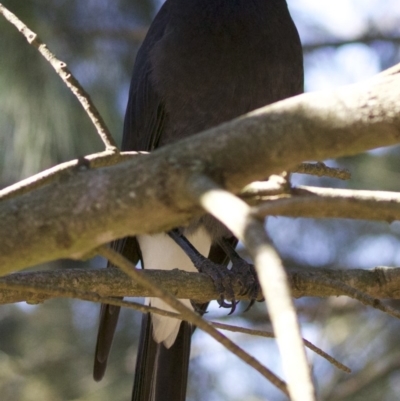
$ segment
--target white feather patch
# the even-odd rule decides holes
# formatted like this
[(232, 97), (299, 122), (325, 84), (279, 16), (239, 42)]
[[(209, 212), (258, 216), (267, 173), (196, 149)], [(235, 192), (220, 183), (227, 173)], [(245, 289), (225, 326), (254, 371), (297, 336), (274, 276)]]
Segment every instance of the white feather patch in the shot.
[[(156, 269), (167, 270), (178, 269), (187, 271), (198, 272), (189, 258), (177, 244), (165, 233), (139, 236), (137, 237), (141, 250), (145, 269)], [(158, 343), (163, 342), (167, 348), (171, 347), (175, 341), (178, 333), (181, 321), (176, 319), (167, 318), (159, 315), (152, 314), (153, 330), (153, 338)], [(207, 257), (211, 246), (211, 238), (203, 227), (201, 227), (186, 237), (201, 254)], [(161, 300), (157, 298), (150, 298), (145, 301), (152, 306), (169, 311), (177, 312)], [(180, 300), (185, 305), (191, 308), (190, 300)]]

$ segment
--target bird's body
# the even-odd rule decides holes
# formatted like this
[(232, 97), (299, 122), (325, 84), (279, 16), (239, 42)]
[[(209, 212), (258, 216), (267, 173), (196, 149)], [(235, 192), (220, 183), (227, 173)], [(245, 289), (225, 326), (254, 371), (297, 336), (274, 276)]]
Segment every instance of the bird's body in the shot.
[[(299, 37), (289, 14), (285, 0), (167, 0), (155, 18), (138, 53), (134, 68), (125, 120), (122, 150), (149, 151), (189, 136), (268, 104), (299, 94), (303, 91), (303, 76), (302, 53)], [(139, 352), (133, 401), (177, 401), (185, 399), (186, 378), (175, 377), (187, 368), (189, 353), (178, 344), (190, 345), (190, 328), (185, 322), (176, 341), (179, 325), (174, 320), (156, 317), (151, 321), (146, 318), (142, 330), (142, 348)], [(144, 268), (196, 270), (186, 255), (166, 233), (153, 236), (139, 236), (138, 241)], [(208, 216), (191, 224), (184, 233), (201, 254), (207, 256), (212, 245), (221, 237), (231, 235), (224, 227)], [(169, 361), (182, 364), (178, 370), (170, 366), (161, 366), (161, 362), (168, 365)], [(151, 300), (152, 305), (165, 307), (161, 301)], [(178, 384), (181, 378), (184, 383)], [(183, 362), (178, 359), (187, 358)]]
[[(134, 69), (124, 130), (123, 148), (147, 151), (197, 133), (255, 109), (302, 92), (303, 86), (302, 54), (297, 31), (291, 20), (284, 0), (167, 0), (157, 15), (138, 54)], [(293, 43), (282, 45), (286, 38), (290, 38)]]

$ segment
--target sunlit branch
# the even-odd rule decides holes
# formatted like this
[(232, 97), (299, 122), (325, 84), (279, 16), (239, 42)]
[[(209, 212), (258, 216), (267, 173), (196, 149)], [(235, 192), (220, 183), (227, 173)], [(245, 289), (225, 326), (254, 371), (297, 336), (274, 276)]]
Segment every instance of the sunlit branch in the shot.
[(57, 165), (0, 190), (0, 201), (3, 200), (22, 195), (36, 189), (55, 181), (59, 180), (65, 177), (86, 169), (99, 168), (114, 165), (128, 160), (132, 157), (148, 153), (146, 152), (116, 152), (108, 150), (105, 151), (89, 155), (63, 163)]

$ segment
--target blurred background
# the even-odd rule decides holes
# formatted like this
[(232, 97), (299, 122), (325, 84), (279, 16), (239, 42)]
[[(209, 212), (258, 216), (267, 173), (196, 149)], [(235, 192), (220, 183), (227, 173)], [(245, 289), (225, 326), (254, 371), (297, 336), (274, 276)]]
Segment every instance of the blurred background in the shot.
[[(122, 314), (107, 373), (102, 383), (92, 381), (92, 362), (98, 319), (98, 305), (66, 300), (54, 300), (38, 306), (22, 304), (0, 307), (0, 392), (2, 401), (101, 401), (105, 400), (122, 401), (130, 399), (140, 315), (125, 310)], [(0, 18), (0, 188), (60, 162), (102, 150), (102, 145), (84, 112), (51, 68), (9, 23)], [(3, 4), (25, 21), (70, 68), (91, 95), (115, 137), (120, 140), (131, 72), (136, 53), (151, 21), (162, 2), (154, 0), (4, 0)], [(304, 336), (352, 368), (353, 373), (349, 375), (337, 370), (315, 354), (309, 354), (320, 399), (326, 401), (343, 400), (394, 400), (400, 398), (400, 322), (343, 297), (326, 299), (306, 298), (296, 301)], [(400, 8), (397, 0), (287, 0), (304, 46), (306, 91), (326, 90), (361, 81), (400, 61)], [(364, 221), (269, 218), (268, 228), (288, 267), (343, 268), (370, 269), (378, 265), (400, 266), (400, 223), (372, 223)], [(282, 396), (253, 371), (200, 331), (195, 331), (193, 345), (188, 400), (227, 400), (232, 401), (283, 400)], [(324, 186), (400, 191), (400, 147), (392, 147), (372, 151), (355, 157), (327, 161), (328, 165), (346, 167), (352, 172), (352, 179), (346, 182), (295, 175), (293, 182)], [(276, 372), (283, 375), (274, 341), (237, 334), (227, 334)], [(265, 304), (261, 303), (245, 314), (240, 311), (231, 316), (213, 306), (206, 317), (249, 327), (270, 328), (265, 315)], [(61, 261), (40, 267), (46, 269), (105, 266), (104, 260), (96, 259), (86, 263)], [(391, 305), (400, 308), (400, 303), (391, 300)]]

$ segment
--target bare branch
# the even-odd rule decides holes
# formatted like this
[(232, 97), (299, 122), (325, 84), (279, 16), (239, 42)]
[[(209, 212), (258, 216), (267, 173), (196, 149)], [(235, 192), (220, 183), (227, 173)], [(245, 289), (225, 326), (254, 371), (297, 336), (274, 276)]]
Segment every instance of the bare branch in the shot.
[[(99, 302), (135, 310), (144, 313), (155, 313), (164, 316), (183, 320), (182, 315), (132, 301), (125, 301), (114, 297), (100, 296), (97, 292), (91, 291), (83, 291), (76, 288), (65, 289), (65, 286), (61, 287), (56, 287), (54, 282), (44, 280), (39, 284), (36, 279), (40, 272), (28, 273), (25, 276), (34, 276), (34, 281), (26, 280), (26, 277), (22, 281), (16, 277), (20, 278), (25, 274), (17, 274), (13, 275), (15, 280), (7, 280), (12, 277), (9, 276), (4, 279), (0, 279), (0, 296), (9, 293), (14, 293), (25, 294), (24, 298), (28, 303), (33, 304), (41, 303), (50, 298), (62, 298), (77, 299), (92, 302)], [(210, 321), (209, 323), (215, 327), (223, 330), (268, 338), (275, 338), (274, 333), (266, 331), (251, 329)], [(350, 369), (304, 338), (304, 345), (328, 361), (339, 369), (349, 373)], [(117, 269), (114, 269), (118, 275), (123, 276), (125, 282), (127, 277)], [(78, 278), (74, 277), (73, 281), (75, 284), (83, 277), (80, 274)], [(50, 271), (46, 271), (43, 275), (48, 276), (50, 275), (45, 273), (54, 273)], [(88, 270), (81, 270), (84, 274)], [(22, 299), (14, 301), (17, 302), (21, 301)], [(60, 272), (65, 276), (64, 272)], [(158, 285), (157, 281), (153, 281)], [(75, 272), (75, 269), (70, 272)], [(107, 269), (100, 269), (104, 271)]]
[(395, 45), (400, 45), (400, 36), (387, 35), (380, 33), (375, 33), (369, 34), (365, 34), (351, 39), (345, 40), (325, 40), (321, 42), (312, 43), (308, 43), (303, 45), (303, 53), (309, 53), (313, 51), (318, 50), (322, 48), (333, 47), (338, 47), (351, 44), (358, 43), (362, 43), (370, 45), (375, 42), (389, 42)]
[(319, 283), (327, 286), (330, 288), (337, 288), (348, 296), (359, 301), (360, 302), (365, 305), (370, 306), (394, 317), (400, 320), (400, 311), (397, 310), (387, 305), (382, 304), (380, 300), (372, 297), (365, 293), (358, 290), (353, 287), (343, 283), (339, 281), (335, 281), (329, 278), (325, 277), (319, 277)]
[[(78, 291), (98, 294), (102, 297), (145, 297), (156, 296), (152, 291), (129, 279), (117, 269), (65, 269), (61, 270), (15, 273), (1, 278), (0, 283), (3, 289), (0, 293), (0, 305), (24, 301), (33, 302), (31, 295), (23, 291), (17, 291), (14, 286), (20, 285), (25, 287), (31, 285), (36, 288), (47, 288), (46, 296), (42, 294), (41, 299), (42, 301), (60, 296), (53, 289), (59, 289), (71, 292)], [(287, 272), (291, 288), (292, 295), (296, 298), (306, 297), (324, 297), (349, 295), (345, 290), (334, 285), (330, 287), (329, 282), (340, 282), (374, 298), (385, 299), (399, 299), (398, 288), (400, 288), (400, 268), (378, 267), (372, 270), (352, 269), (303, 268), (299, 270), (291, 270)], [(176, 270), (171, 271), (159, 270), (145, 270), (140, 272), (156, 284), (160, 285), (178, 298), (189, 299), (202, 303), (217, 299), (219, 295), (210, 279), (207, 275)], [(234, 287), (235, 299), (249, 300), (247, 296), (240, 294), (241, 287)]]
[(60, 180), (70, 174), (77, 173), (81, 170), (111, 166), (130, 159), (131, 157), (143, 154), (147, 154), (147, 152), (116, 152), (108, 150), (105, 151), (85, 156), (81, 158), (62, 163), (55, 166), (5, 188), (0, 190), (0, 201), (12, 198), (24, 194), (53, 182)]
[[(217, 322), (209, 322), (215, 327), (224, 330), (235, 332), (268, 338), (275, 338), (275, 333), (262, 330), (250, 329), (221, 323)], [(328, 354), (307, 340), (303, 338), (304, 345), (311, 350), (325, 359), (333, 365), (339, 369), (347, 373), (351, 373), (351, 369), (345, 365), (344, 365)]]
[(339, 179), (344, 180), (350, 180), (351, 176), (350, 172), (346, 169), (328, 167), (323, 162), (319, 162), (315, 163), (303, 163), (299, 165), (294, 169), (290, 172), (297, 173), (313, 175), (320, 177), (324, 176), (327, 177)]
[[(260, 204), (253, 207), (253, 215), (262, 218), (268, 215), (278, 215), (294, 217), (325, 218), (345, 218), (374, 220), (391, 222), (400, 219), (400, 193), (395, 192), (381, 191), (354, 190), (327, 188), (321, 188), (305, 186), (299, 186), (291, 189), (292, 195), (286, 195), (279, 198), (275, 197)], [(252, 196), (256, 197), (258, 186), (260, 194), (264, 193), (262, 182), (251, 185), (251, 192)], [(261, 199), (258, 195), (258, 202)]]
[(66, 85), (76, 97), (82, 106), (92, 122), (105, 146), (107, 151), (114, 151), (118, 148), (102, 117), (96, 108), (89, 95), (83, 88), (68, 68), (65, 62), (58, 60), (55, 56), (32, 30), (31, 30), (15, 15), (0, 3), (0, 12), (6, 20), (16, 27), (21, 34), (25, 37), (28, 43), (37, 48), (40, 54), (46, 59)]

